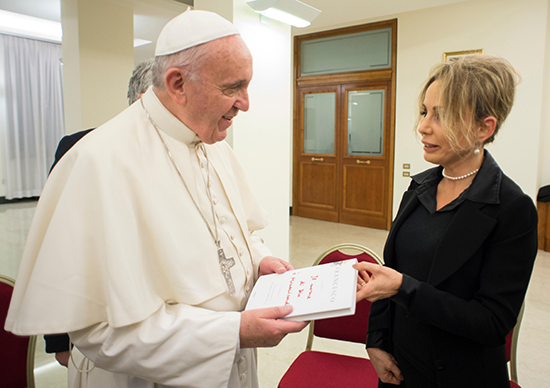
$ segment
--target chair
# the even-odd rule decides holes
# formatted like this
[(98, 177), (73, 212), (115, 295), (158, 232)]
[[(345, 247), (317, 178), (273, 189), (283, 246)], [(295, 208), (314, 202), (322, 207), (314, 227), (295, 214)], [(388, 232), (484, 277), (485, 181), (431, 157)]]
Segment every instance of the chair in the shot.
[(14, 388), (35, 388), (33, 368), (34, 370), (34, 359), (36, 344), (36, 336), (27, 337), (17, 336), (4, 330), (5, 321), (14, 286), (14, 280), (6, 276), (0, 275), (0, 322), (1, 326), (0, 335), (0, 386)]
[(511, 388), (522, 388), (518, 385), (517, 366), (517, 348), (519, 333), (521, 322), (523, 317), (525, 304), (523, 304), (520, 311), (516, 324), (512, 331), (510, 332), (506, 338), (506, 351), (507, 361), (509, 361), (510, 373), (510, 379)]
[[(367, 333), (368, 317), (371, 304), (368, 300), (362, 300), (356, 306), (355, 315), (318, 320), (310, 323), (308, 338), (306, 348), (294, 361), (279, 382), (278, 388), (331, 388), (378, 387), (378, 377), (369, 359), (339, 354), (316, 351), (312, 350), (313, 337), (319, 337), (365, 344)], [(381, 258), (368, 248), (355, 244), (339, 244), (329, 249), (318, 257), (314, 265), (355, 258), (359, 261), (365, 261), (382, 264)], [(352, 249), (361, 253), (357, 255), (348, 255), (341, 251), (345, 249)]]

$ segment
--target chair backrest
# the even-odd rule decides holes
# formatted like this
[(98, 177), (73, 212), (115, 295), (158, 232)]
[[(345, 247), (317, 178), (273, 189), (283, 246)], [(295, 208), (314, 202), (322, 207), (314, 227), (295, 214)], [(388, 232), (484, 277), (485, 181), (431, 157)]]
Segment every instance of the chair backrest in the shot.
[(518, 318), (516, 324), (513, 329), (506, 338), (506, 353), (507, 359), (510, 363), (510, 379), (517, 384), (518, 383), (517, 368), (517, 347), (520, 327), (524, 312), (525, 302), (524, 302), (519, 313)]
[(36, 344), (36, 336), (27, 337), (17, 336), (4, 330), (4, 327), (9, 305), (13, 291), (14, 280), (4, 275), (0, 275), (0, 345), (0, 386), (16, 388), (34, 388), (34, 356)]
[[(365, 344), (367, 334), (368, 320), (371, 304), (368, 300), (364, 300), (357, 303), (356, 307), (356, 311), (354, 315), (317, 320), (310, 323), (308, 341), (306, 346), (306, 350), (311, 350), (314, 336), (345, 341), (361, 343)], [(355, 258), (359, 261), (366, 261), (378, 264), (382, 264), (381, 258), (373, 251), (363, 246), (356, 244), (339, 244), (332, 247), (317, 258), (314, 265), (322, 264)], [(354, 250), (359, 254), (348, 254), (341, 251), (344, 250)]]

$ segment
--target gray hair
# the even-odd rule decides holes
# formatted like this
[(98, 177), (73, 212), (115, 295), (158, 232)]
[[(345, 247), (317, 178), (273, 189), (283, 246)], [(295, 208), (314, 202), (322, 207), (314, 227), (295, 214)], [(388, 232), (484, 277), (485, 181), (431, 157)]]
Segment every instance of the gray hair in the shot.
[(199, 70), (204, 64), (212, 52), (209, 48), (209, 42), (180, 51), (173, 54), (155, 57), (155, 61), (152, 72), (153, 74), (153, 85), (160, 90), (165, 90), (165, 85), (164, 76), (169, 69), (175, 67), (185, 71), (189, 81), (195, 81), (200, 80)]
[(129, 81), (127, 97), (128, 99), (129, 105), (131, 105), (138, 100), (140, 95), (146, 92), (149, 87), (152, 83), (153, 79), (152, 69), (155, 62), (153, 58), (140, 62), (135, 68)]

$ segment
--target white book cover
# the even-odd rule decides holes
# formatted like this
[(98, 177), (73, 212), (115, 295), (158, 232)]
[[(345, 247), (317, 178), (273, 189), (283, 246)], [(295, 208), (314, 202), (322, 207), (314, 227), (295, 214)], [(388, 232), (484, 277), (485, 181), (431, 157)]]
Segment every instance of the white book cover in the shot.
[(283, 319), (298, 321), (305, 321), (355, 314), (356, 298), (357, 270), (351, 266), (357, 262), (357, 258), (343, 261), (330, 263), (299, 269), (286, 271), (282, 274), (272, 274), (261, 276), (256, 283), (246, 306), (246, 310), (278, 306), (289, 304), (293, 306), (293, 312)]

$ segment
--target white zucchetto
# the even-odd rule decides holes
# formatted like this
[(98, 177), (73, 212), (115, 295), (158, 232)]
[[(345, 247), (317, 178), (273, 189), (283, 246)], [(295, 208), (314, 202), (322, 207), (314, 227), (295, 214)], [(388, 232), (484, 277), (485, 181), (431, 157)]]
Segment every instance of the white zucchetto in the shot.
[(212, 12), (197, 10), (187, 10), (167, 23), (161, 32), (157, 41), (155, 56), (162, 56), (171, 54), (217, 39), (232, 35), (239, 34), (239, 32), (233, 24), (217, 14)]

